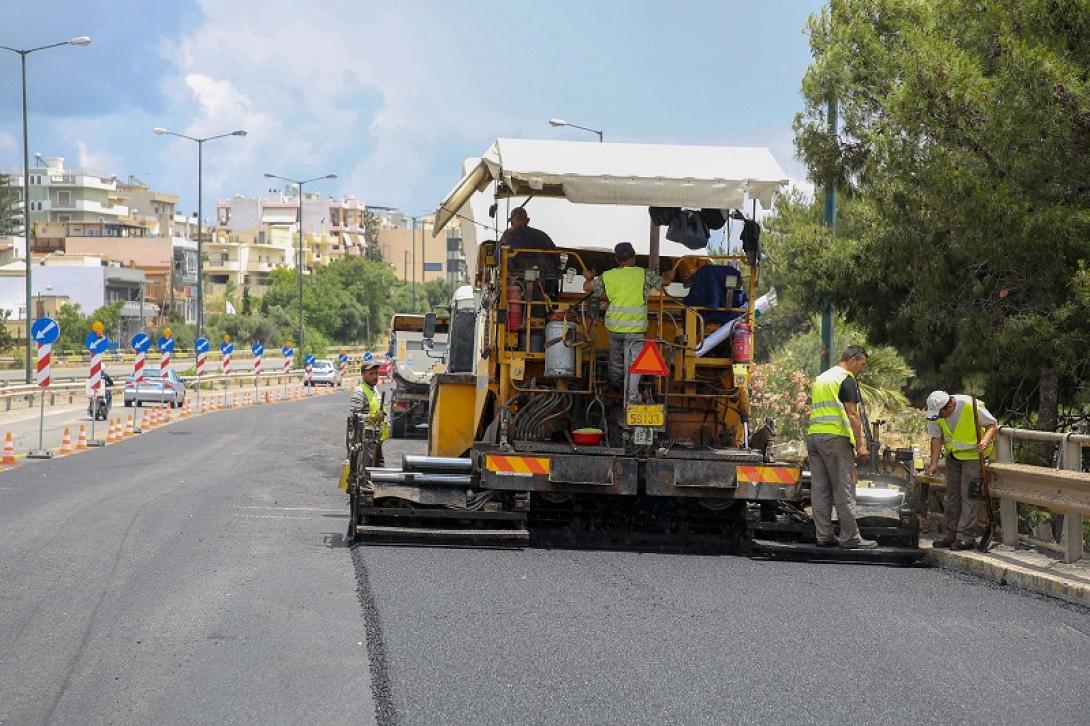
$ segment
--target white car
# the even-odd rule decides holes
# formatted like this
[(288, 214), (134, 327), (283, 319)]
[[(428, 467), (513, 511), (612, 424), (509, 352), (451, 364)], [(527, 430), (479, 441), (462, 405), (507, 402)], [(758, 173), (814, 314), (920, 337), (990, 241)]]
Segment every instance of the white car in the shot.
[(341, 375), (339, 370), (332, 360), (323, 359), (314, 361), (311, 379), (311, 385), (327, 385), (333, 387), (339, 386), (341, 382)]

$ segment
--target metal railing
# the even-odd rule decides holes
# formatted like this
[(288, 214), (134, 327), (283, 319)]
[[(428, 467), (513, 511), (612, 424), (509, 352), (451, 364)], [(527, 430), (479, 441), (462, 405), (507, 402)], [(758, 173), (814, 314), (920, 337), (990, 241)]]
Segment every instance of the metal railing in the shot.
[[(996, 449), (996, 462), (989, 465), (991, 495), (999, 500), (1001, 536), (1004, 544), (1015, 546), (1021, 541), (1031, 545), (1057, 551), (1063, 556), (1065, 562), (1074, 562), (1084, 557), (1083, 534), (1083, 518), (1090, 515), (1090, 473), (1083, 471), (1083, 447), (1090, 447), (1090, 435), (1066, 434), (1000, 427)], [(1064, 516), (1061, 540), (1058, 544), (1020, 534), (1018, 530), (1018, 503), (1042, 507)], [(1015, 463), (1014, 444), (1019, 441), (1059, 445), (1056, 468)]]

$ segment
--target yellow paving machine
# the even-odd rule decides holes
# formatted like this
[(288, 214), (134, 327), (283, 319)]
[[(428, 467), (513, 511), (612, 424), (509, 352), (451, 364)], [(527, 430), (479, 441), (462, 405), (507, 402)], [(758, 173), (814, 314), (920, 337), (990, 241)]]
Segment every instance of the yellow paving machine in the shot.
[[(451, 303), (445, 370), (432, 377), (428, 455), (406, 457), (397, 465), (375, 466), (365, 422), (350, 423), (350, 540), (422, 539), (429, 541), (603, 543), (609, 546), (706, 545), (720, 550), (746, 551), (761, 537), (800, 542), (811, 536), (801, 465), (776, 461), (770, 453), (771, 428), (750, 418), (751, 351), (761, 267), (760, 243), (751, 223), (758, 203), (765, 209), (786, 178), (767, 149), (560, 142), (499, 139), (482, 157), (467, 161), (463, 177), (436, 211), (435, 234), (453, 221), (462, 224), (473, 284), (459, 289)], [(646, 340), (627, 362), (630, 375), (640, 375), (635, 400), (607, 383), (609, 339), (601, 314), (608, 303), (584, 292), (584, 272), (615, 267), (613, 244), (628, 240), (637, 248), (637, 266), (674, 274), (673, 283), (648, 292)], [(676, 226), (693, 214), (734, 225), (719, 255), (670, 241)], [(500, 223), (514, 207), (524, 207), (556, 244), (555, 248), (524, 248), (507, 242)], [(895, 522), (885, 538), (895, 543), (914, 533)], [(748, 224), (750, 233), (734, 244), (729, 243)]]

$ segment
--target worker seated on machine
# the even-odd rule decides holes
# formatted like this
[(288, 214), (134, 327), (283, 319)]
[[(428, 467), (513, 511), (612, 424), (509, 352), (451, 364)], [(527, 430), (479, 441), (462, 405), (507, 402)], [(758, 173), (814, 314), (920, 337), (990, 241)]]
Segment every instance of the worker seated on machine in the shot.
[(559, 262), (556, 255), (527, 253), (526, 250), (556, 250), (557, 246), (546, 232), (529, 226), (529, 217), (524, 207), (517, 207), (511, 213), (509, 219), (510, 226), (502, 235), (499, 242), (500, 246), (520, 254), (508, 256), (508, 272), (511, 278), (523, 280), (533, 299), (537, 299), (536, 291), (542, 292), (554, 301), (559, 293), (559, 279), (560, 275)]

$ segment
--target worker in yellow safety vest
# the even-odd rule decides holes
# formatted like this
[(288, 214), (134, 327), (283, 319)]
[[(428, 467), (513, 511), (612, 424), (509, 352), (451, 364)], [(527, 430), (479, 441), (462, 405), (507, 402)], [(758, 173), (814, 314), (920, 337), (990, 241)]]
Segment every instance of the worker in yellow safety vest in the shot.
[[(868, 549), (877, 547), (877, 541), (863, 539), (859, 531), (855, 514), (855, 463), (853, 454), (865, 459), (869, 454), (858, 408), (863, 399), (856, 377), (863, 371), (869, 356), (861, 346), (848, 346), (837, 364), (817, 377), (812, 387), (810, 420), (806, 440), (811, 476), (811, 501), (817, 544), (824, 547), (838, 546), (848, 549)], [(837, 539), (831, 516), (835, 505), (840, 531)]]
[(375, 423), (381, 422), (381, 430), (376, 457), (376, 466), (384, 466), (384, 459), (382, 449), (382, 443), (390, 437), (389, 425), (385, 420), (381, 396), (376, 389), (378, 383), (380, 364), (374, 361), (364, 362), (361, 368), (362, 383), (354, 389), (350, 401), (350, 411), (358, 413), (366, 413), (368, 419)]
[(637, 267), (635, 250), (631, 243), (623, 242), (616, 245), (614, 254), (617, 266), (597, 276), (594, 270), (586, 270), (585, 292), (608, 298), (609, 304), (605, 314), (605, 326), (608, 332), (609, 348), (608, 382), (613, 388), (623, 389), (627, 401), (639, 401), (639, 376), (627, 372), (642, 347), (647, 327), (647, 296), (652, 287), (661, 289), (672, 282), (674, 275), (672, 270), (660, 275), (657, 271)]
[(991, 458), (994, 452), (994, 439), (998, 430), (997, 421), (980, 400), (976, 402), (976, 425), (972, 409), (972, 397), (965, 395), (952, 395), (938, 389), (929, 395), (927, 401), (927, 429), (931, 439), (931, 457), (928, 473), (933, 476), (937, 473), (939, 460), (944, 447), (946, 451), (946, 487), (944, 504), (946, 527), (943, 537), (933, 542), (933, 547), (960, 550), (974, 549), (981, 514), (980, 498), (974, 496), (973, 487), (979, 477), (979, 458)]

